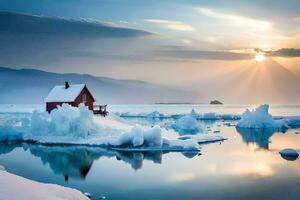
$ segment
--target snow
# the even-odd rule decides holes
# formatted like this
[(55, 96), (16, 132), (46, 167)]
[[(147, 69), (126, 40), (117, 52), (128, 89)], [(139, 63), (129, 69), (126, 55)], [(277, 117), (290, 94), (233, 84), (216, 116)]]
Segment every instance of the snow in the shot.
[(4, 167), (0, 165), (0, 171), (5, 171), (5, 167)]
[(87, 197), (77, 190), (53, 184), (47, 184), (34, 181), (15, 175), (9, 173), (5, 171), (0, 170), (0, 199), (21, 200), (19, 199), (41, 200), (39, 199), (48, 200), (88, 200)]
[(279, 153), (284, 156), (291, 157), (295, 157), (296, 159), (299, 155), (299, 154), (296, 150), (289, 148), (285, 148), (287, 149), (282, 149)]
[(237, 124), (237, 127), (244, 128), (274, 128), (276, 129), (287, 128), (287, 124), (286, 124), (285, 120), (275, 120), (271, 117), (273, 116), (269, 114), (269, 105), (265, 104), (258, 107), (254, 110), (250, 111), (248, 109), (242, 114), (241, 119)]
[(60, 85), (56, 86), (53, 88), (45, 99), (45, 102), (71, 102), (75, 100), (78, 96), (85, 86), (85, 84), (73, 84), (69, 86), (66, 90), (64, 85)]

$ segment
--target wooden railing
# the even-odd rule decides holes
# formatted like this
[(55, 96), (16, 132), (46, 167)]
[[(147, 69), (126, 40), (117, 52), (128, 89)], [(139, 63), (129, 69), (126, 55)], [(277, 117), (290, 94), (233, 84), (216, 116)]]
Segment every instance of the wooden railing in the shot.
[(107, 105), (94, 105), (94, 109), (93, 112), (94, 114), (98, 114), (104, 116), (104, 118), (107, 114), (108, 116)]

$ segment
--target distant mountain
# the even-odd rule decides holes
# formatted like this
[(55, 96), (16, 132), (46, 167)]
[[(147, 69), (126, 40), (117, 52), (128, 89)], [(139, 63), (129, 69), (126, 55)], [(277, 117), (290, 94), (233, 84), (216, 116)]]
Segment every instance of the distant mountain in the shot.
[(66, 80), (70, 82), (70, 84), (86, 83), (96, 99), (100, 103), (114, 104), (123, 103), (149, 103), (175, 101), (177, 102), (184, 101), (190, 101), (192, 97), (191, 93), (173, 88), (149, 83), (141, 81), (131, 80), (121, 80), (103, 77), (98, 77), (85, 74), (66, 73), (66, 74), (53, 73), (31, 69), (19, 69), (19, 70), (2, 67), (0, 67), (0, 103), (44, 103), (42, 102), (54, 85), (62, 85)]

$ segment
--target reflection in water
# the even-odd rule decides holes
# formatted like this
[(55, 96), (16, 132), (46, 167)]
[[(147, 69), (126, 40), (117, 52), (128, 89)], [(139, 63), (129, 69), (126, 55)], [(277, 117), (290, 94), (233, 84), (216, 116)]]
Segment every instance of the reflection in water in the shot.
[(85, 178), (87, 175), (93, 163), (93, 161), (99, 157), (99, 155), (95, 154), (91, 151), (73, 148), (65, 147), (47, 147), (43, 146), (31, 145), (29, 149), (30, 149), (31, 154), (35, 156), (40, 158), (44, 165), (49, 164), (49, 166), (55, 174), (62, 174), (65, 178), (66, 182), (69, 177), (78, 178)]
[(297, 160), (298, 157), (285, 155), (284, 154), (280, 154), (280, 156), (284, 159), (288, 161), (293, 161)]
[(18, 147), (22, 147), (22, 144), (18, 142), (0, 142), (0, 155), (3, 154), (7, 154), (14, 150), (14, 149)]
[[(0, 155), (0, 163), (10, 172), (36, 181), (59, 184), (65, 186), (75, 188), (83, 192), (89, 192), (94, 200), (104, 195), (109, 199), (203, 199), (299, 199), (300, 170), (300, 159), (293, 161), (287, 161), (280, 157), (279, 150), (288, 147), (298, 150), (300, 149), (300, 136), (290, 130), (285, 134), (275, 134), (264, 132), (254, 132), (254, 139), (244, 132), (236, 133), (235, 127), (221, 127), (221, 133), (229, 139), (221, 145), (213, 144), (202, 146), (202, 156), (195, 159), (186, 159), (181, 153), (151, 152), (147, 153), (116, 151), (93, 147), (75, 146), (48, 146), (28, 144), (0, 144), (0, 152), (7, 155)], [(257, 147), (257, 143), (264, 144), (269, 140), (273, 142), (269, 144), (269, 151), (258, 151), (250, 147)], [(192, 157), (196, 155), (185, 152), (185, 157)], [(64, 175), (68, 175), (69, 181), (63, 182)], [(247, 146), (246, 142), (255, 143)], [(235, 137), (240, 133), (242, 137)], [(53, 175), (55, 168), (57, 175)], [(133, 169), (139, 169), (137, 173)], [(281, 191), (289, 191), (288, 194)]]
[[(275, 132), (279, 132), (278, 130), (272, 129), (256, 129), (242, 128), (236, 127), (237, 132), (242, 136), (242, 139), (246, 144), (253, 143), (257, 144), (260, 148), (265, 149), (269, 149), (269, 139)], [(285, 131), (280, 131), (283, 132)]]
[(160, 164), (162, 163), (162, 153), (161, 151), (149, 152), (126, 152), (120, 151), (115, 153), (117, 154), (116, 156), (117, 160), (121, 160), (131, 165), (132, 168), (136, 170), (141, 169), (143, 165), (143, 159), (153, 161), (153, 163)]
[[(2, 143), (0, 146), (0, 154), (7, 154), (13, 150), (17, 147), (21, 147), (25, 150), (29, 149), (29, 152), (36, 157), (40, 158), (43, 164), (49, 166), (52, 171), (56, 174), (60, 174), (64, 176), (66, 181), (68, 181), (69, 177), (76, 178), (85, 179), (92, 166), (93, 162), (101, 157), (113, 157), (126, 163), (131, 165), (134, 170), (142, 169), (144, 160), (149, 160), (156, 164), (162, 164), (162, 155), (169, 152), (163, 151), (141, 152), (108, 150), (104, 148), (96, 147), (72, 146), (48, 146), (32, 144), (20, 143), (14, 143), (10, 144), (6, 143)], [(187, 158), (192, 158), (197, 155), (198, 152), (181, 152)]]

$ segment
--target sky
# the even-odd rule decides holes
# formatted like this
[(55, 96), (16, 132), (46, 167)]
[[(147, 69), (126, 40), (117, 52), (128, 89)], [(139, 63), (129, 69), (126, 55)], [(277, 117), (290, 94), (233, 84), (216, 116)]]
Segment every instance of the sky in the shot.
[(214, 98), (227, 103), (280, 103), (300, 104), (300, 92), (300, 0), (236, 0), (232, 1), (218, 0), (163, 0), (159, 1), (133, 0), (0, 0), (0, 66), (14, 68), (31, 68), (54, 72), (61, 72), (84, 73), (121, 79), (132, 79), (170, 86), (190, 91), (195, 95), (195, 102), (204, 102)]

